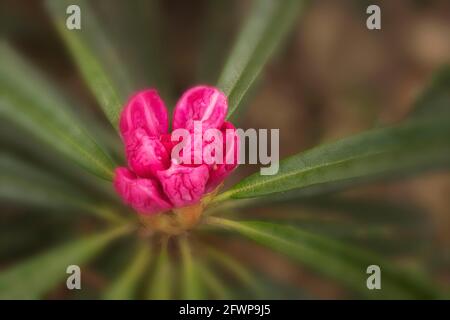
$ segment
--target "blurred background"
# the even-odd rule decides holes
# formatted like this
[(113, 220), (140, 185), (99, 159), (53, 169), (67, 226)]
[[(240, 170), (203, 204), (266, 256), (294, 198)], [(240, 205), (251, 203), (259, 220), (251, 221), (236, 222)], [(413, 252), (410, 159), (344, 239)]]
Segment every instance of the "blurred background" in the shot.
[[(282, 47), (270, 62), (245, 100), (234, 121), (241, 128), (280, 128), (280, 159), (324, 142), (336, 140), (374, 127), (397, 123), (407, 117), (417, 96), (425, 87), (433, 72), (442, 65), (450, 62), (450, 2), (446, 0), (426, 1), (417, 0), (373, 1), (339, 0), (314, 0), (301, 16)], [(235, 36), (249, 8), (250, 1), (121, 1), (99, 0), (90, 2), (119, 53), (118, 64), (130, 65), (136, 76), (134, 87), (148, 87), (156, 77), (164, 85), (159, 89), (168, 105), (172, 105), (183, 91), (197, 83), (216, 83)], [(387, 254), (398, 263), (411, 266), (426, 265), (433, 278), (445, 288), (450, 282), (450, 174), (441, 172), (426, 174), (404, 180), (377, 183), (341, 193), (331, 203), (312, 200), (297, 205), (294, 211), (303, 216), (320, 215), (320, 219), (309, 224), (312, 231), (320, 223), (322, 232), (344, 238), (348, 237), (344, 227), (362, 226), (361, 238), (353, 238)], [(107, 125), (98, 107), (58, 35), (41, 1), (0, 0), (0, 34), (59, 85), (62, 90), (76, 101), (75, 106), (80, 114), (92, 114)], [(23, 207), (2, 200), (0, 204), (0, 270), (55, 243), (90, 230), (93, 222), (88, 218), (73, 217), (73, 223), (61, 229), (58, 214), (44, 220), (37, 209)], [(302, 291), (283, 291), (282, 297), (300, 297), (305, 291), (307, 297), (334, 298), (347, 297), (342, 288), (290, 263), (267, 250), (230, 239), (225, 245), (258, 271), (284, 285), (293, 284)], [(366, 27), (366, 9), (369, 4), (379, 4), (382, 11), (382, 30), (369, 31)], [(94, 292), (102, 290), (108, 283), (108, 273), (97, 272), (99, 262), (86, 272), (88, 285)], [(11, 149), (20, 156), (33, 162), (33, 155), (20, 149), (13, 139), (0, 139), (1, 150)], [(389, 215), (383, 205), (387, 203), (393, 204), (396, 209), (388, 222), (368, 236), (378, 217)], [(231, 185), (259, 168), (253, 166), (241, 166), (226, 184)], [(156, 62), (159, 68), (158, 74), (146, 74), (144, 62)], [(142, 6), (142, 25), (136, 25), (132, 6)], [(323, 230), (329, 223), (346, 215), (340, 229)], [(267, 208), (256, 208), (250, 213), (261, 218), (271, 214)], [(66, 294), (56, 290), (48, 296), (60, 298)], [(278, 211), (288, 219), (293, 208)], [(384, 248), (377, 248), (381, 241), (370, 241), (381, 234)], [(347, 210), (349, 202), (360, 204)], [(38, 164), (52, 168), (48, 163), (42, 162)]]

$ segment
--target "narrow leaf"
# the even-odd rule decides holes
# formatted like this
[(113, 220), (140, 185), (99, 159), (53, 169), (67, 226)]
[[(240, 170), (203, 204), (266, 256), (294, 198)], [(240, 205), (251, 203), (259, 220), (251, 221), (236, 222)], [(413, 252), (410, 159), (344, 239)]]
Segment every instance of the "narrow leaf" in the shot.
[(306, 2), (302, 0), (287, 0), (283, 1), (271, 0), (255, 0), (251, 9), (251, 13), (239, 34), (237, 40), (222, 72), (218, 82), (218, 87), (221, 88), (228, 97), (229, 103), (229, 107), (228, 118), (235, 111), (244, 95), (250, 87), (275, 49), (280, 43), (293, 24), (298, 13)]
[(123, 222), (123, 219), (107, 207), (100, 205), (85, 193), (53, 175), (8, 154), (0, 153), (0, 200), (7, 202), (11, 202), (21, 205), (60, 210), (77, 209), (100, 217), (112, 222)]
[(51, 83), (19, 57), (17, 53), (5, 44), (1, 42), (0, 47), (0, 94), (0, 118), (8, 120), (23, 128), (40, 140), (54, 148), (62, 154), (92, 173), (104, 179), (112, 179), (114, 164), (110, 158), (84, 129), (81, 123), (64, 98), (59, 94)]
[(66, 270), (68, 266), (73, 265), (81, 266), (85, 264), (92, 258), (108, 245), (111, 241), (129, 231), (130, 227), (126, 226), (72, 242), (53, 249), (45, 253), (27, 260), (0, 273), (0, 299), (36, 299), (41, 298), (64, 279), (67, 275)]
[[(256, 221), (239, 222), (213, 217), (208, 220), (211, 224), (229, 229), (245, 236), (262, 245), (279, 252), (317, 272), (334, 279), (352, 289), (372, 298), (420, 298), (425, 299), (436, 298), (437, 294), (431, 283), (424, 278), (422, 274), (413, 273), (408, 270), (399, 270), (379, 257), (351, 246), (341, 244), (337, 241), (329, 239), (323, 236), (315, 235), (293, 227)], [(382, 271), (382, 290), (368, 290), (366, 284), (368, 276), (366, 270), (369, 265), (379, 265)]]
[(62, 155), (55, 151), (52, 147), (42, 143), (40, 140), (27, 134), (26, 131), (10, 123), (4, 122), (0, 128), (0, 143), (7, 153), (21, 159), (27, 159), (27, 162), (32, 163), (37, 168), (43, 169), (45, 171), (51, 171), (52, 175), (56, 176), (70, 184), (81, 188), (87, 192), (92, 194), (100, 198), (105, 198), (112, 201), (119, 201), (115, 193), (110, 182), (106, 180), (98, 179), (98, 177), (93, 175), (82, 168), (74, 164)]
[(233, 275), (243, 286), (247, 288), (252, 292), (258, 297), (263, 297), (263, 289), (260, 285), (258, 281), (252, 274), (249, 270), (238, 261), (231, 256), (225, 253), (208, 246), (205, 248), (208, 258), (213, 261), (218, 265), (219, 265), (226, 271)]
[(135, 255), (132, 259), (127, 269), (114, 282), (106, 291), (104, 295), (105, 299), (113, 300), (117, 300), (134, 299), (135, 297), (136, 290), (142, 277), (148, 266), (151, 258), (150, 252), (150, 248), (147, 243), (142, 243), (138, 247)]
[(219, 276), (208, 266), (204, 263), (197, 263), (195, 267), (205, 285), (215, 298), (222, 300), (226, 299), (230, 299), (231, 293), (227, 287), (223, 282)]
[(79, 191), (47, 173), (32, 166), (16, 158), (6, 154), (0, 154), (0, 198), (4, 200), (13, 200), (19, 203), (43, 206), (49, 208), (66, 208), (70, 206), (82, 206), (86, 203), (89, 203), (89, 199)]
[(383, 254), (401, 255), (410, 254), (416, 256), (426, 251), (431, 244), (432, 224), (426, 212), (413, 206), (387, 201), (363, 199), (349, 199), (333, 197), (318, 197), (316, 198), (294, 199), (290, 201), (274, 202), (259, 201), (253, 205), (251, 211), (247, 208), (240, 208), (236, 217), (244, 219), (248, 218), (298, 226), (303, 230), (326, 235), (332, 238), (338, 239), (347, 243), (357, 243), (361, 246)]
[[(46, 0), (46, 7), (54, 22), (56, 28), (69, 50), (83, 77), (99, 104), (111, 124), (117, 129), (119, 114), (126, 97), (132, 90), (124, 71), (121, 68), (124, 62), (119, 60), (114, 49), (108, 41), (105, 32), (101, 28), (88, 2), (81, 0), (73, 1), (63, 0)], [(69, 30), (66, 26), (66, 21), (67, 17), (66, 10), (68, 6), (75, 3), (81, 8), (82, 14), (82, 30)], [(103, 64), (107, 61), (111, 62), (109, 66)]]
[(167, 250), (167, 244), (168, 243), (164, 242), (159, 253), (156, 263), (155, 269), (151, 279), (149, 288), (148, 299), (155, 300), (166, 300), (171, 298), (172, 292), (172, 269), (169, 256)]
[[(169, 86), (167, 58), (165, 54), (167, 51), (166, 45), (165, 26), (166, 21), (161, 1), (157, 0), (146, 0), (122, 1), (101, 0), (90, 3), (98, 12), (99, 23), (104, 30), (108, 30), (108, 38), (117, 50), (120, 62), (127, 69), (126, 72), (132, 83), (132, 87), (133, 91), (144, 88), (153, 87), (157, 88), (159, 93), (169, 106)], [(108, 62), (108, 67), (114, 67), (114, 64)]]
[(414, 106), (412, 117), (437, 116), (440, 114), (448, 115), (450, 112), (450, 65), (446, 65), (439, 69), (434, 75), (431, 83), (421, 95)]
[(200, 83), (212, 83), (217, 80), (222, 64), (223, 64), (232, 39), (233, 28), (230, 28), (229, 20), (236, 18), (237, 1), (232, 0), (230, 1), (210, 1), (206, 3), (205, 14), (205, 18), (202, 24), (201, 39), (198, 63), (198, 78)]
[(182, 299), (187, 299), (191, 300), (204, 299), (204, 295), (203, 291), (202, 284), (199, 277), (198, 271), (195, 267), (192, 255), (190, 246), (186, 238), (181, 238), (179, 242), (180, 249), (181, 253), (181, 266), (182, 268), (181, 277)]
[(332, 143), (320, 146), (281, 161), (278, 174), (262, 176), (258, 172), (243, 180), (229, 190), (217, 197), (214, 201), (220, 201), (230, 198), (249, 198), (301, 188), (300, 192), (313, 193), (317, 194), (339, 189), (381, 177), (391, 177), (395, 174), (403, 174), (425, 169), (447, 167), (450, 163), (450, 119), (440, 118), (406, 123), (397, 127), (385, 128), (366, 132)]

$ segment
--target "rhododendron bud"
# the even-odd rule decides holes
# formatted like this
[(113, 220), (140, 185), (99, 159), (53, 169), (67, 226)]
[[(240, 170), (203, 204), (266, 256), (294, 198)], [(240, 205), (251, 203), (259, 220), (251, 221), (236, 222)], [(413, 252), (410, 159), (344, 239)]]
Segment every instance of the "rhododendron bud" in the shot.
[(183, 128), (193, 132), (194, 130), (194, 121), (202, 121), (202, 130), (206, 130), (210, 128), (220, 128), (224, 122), (227, 111), (227, 100), (225, 94), (213, 87), (203, 86), (197, 86), (185, 92), (177, 103), (174, 113), (173, 126), (173, 130)]
[(209, 177), (208, 167), (205, 165), (201, 165), (197, 167), (190, 167), (172, 163), (171, 167), (164, 171), (159, 171), (157, 175), (162, 185), (164, 191), (166, 195), (176, 208), (197, 203), (201, 198), (205, 192), (205, 188)]
[[(125, 150), (129, 168), (116, 168), (114, 184), (116, 190), (126, 203), (134, 208), (137, 212), (148, 215), (175, 209), (176, 215), (191, 212), (190, 218), (181, 221), (191, 221), (188, 225), (192, 225), (191, 217), (199, 217), (202, 209), (201, 199), (211, 192), (236, 168), (238, 161), (238, 140), (234, 126), (230, 123), (224, 122), (227, 111), (227, 97), (215, 87), (197, 86), (187, 91), (178, 102), (174, 113), (173, 128), (176, 132), (168, 134), (168, 118), (166, 109), (156, 90), (144, 90), (133, 95), (124, 108), (120, 117), (120, 130), (125, 146)], [(187, 145), (179, 154), (175, 153), (182, 145)], [(185, 134), (179, 135), (178, 129), (183, 129)], [(187, 152), (187, 161), (183, 157)]]
[(166, 200), (157, 181), (153, 179), (138, 178), (135, 174), (126, 168), (118, 168), (115, 170), (114, 187), (118, 193), (126, 203), (130, 205), (138, 212), (144, 214), (152, 214), (168, 210), (173, 206)]

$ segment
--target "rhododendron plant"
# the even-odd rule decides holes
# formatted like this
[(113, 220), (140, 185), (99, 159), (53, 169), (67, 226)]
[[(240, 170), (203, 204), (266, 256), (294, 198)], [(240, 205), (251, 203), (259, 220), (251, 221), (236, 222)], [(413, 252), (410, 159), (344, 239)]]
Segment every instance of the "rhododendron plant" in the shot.
[[(233, 163), (226, 163), (227, 152), (215, 163), (207, 163), (202, 160), (187, 164), (180, 161), (179, 157), (172, 155), (172, 150), (176, 144), (183, 142), (171, 136), (168, 129), (168, 116), (167, 109), (156, 90), (152, 89), (142, 91), (135, 94), (125, 106), (120, 117), (120, 131), (125, 147), (129, 168), (117, 168), (115, 172), (114, 184), (117, 191), (127, 204), (131, 205), (136, 211), (142, 214), (153, 214), (198, 203), (205, 194), (213, 191), (237, 166), (238, 139), (233, 125), (225, 120), (228, 106), (226, 96), (219, 90), (213, 87), (203, 86), (197, 86), (185, 92), (176, 105), (174, 112), (172, 126), (174, 130), (185, 129), (190, 132), (192, 138), (186, 143), (187, 151), (191, 151), (190, 145), (194, 139), (194, 122), (200, 123), (202, 130), (215, 129), (221, 130), (223, 137), (220, 141), (222, 150), (229, 150), (233, 155)], [(205, 150), (204, 146), (215, 142), (202, 138), (201, 150)], [(227, 147), (224, 143), (228, 140), (234, 144)], [(227, 135), (235, 136), (231, 140), (226, 138)]]

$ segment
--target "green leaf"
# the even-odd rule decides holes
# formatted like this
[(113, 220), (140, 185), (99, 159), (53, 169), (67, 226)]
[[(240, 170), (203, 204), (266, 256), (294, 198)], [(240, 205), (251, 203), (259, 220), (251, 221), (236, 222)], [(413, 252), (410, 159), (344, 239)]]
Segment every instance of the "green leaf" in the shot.
[(206, 287), (212, 294), (214, 298), (222, 300), (226, 299), (230, 299), (231, 293), (220, 277), (212, 270), (209, 266), (202, 262), (198, 262), (195, 266), (199, 275), (201, 279), (204, 283)]
[(30, 204), (36, 206), (43, 206), (47, 208), (51, 208), (84, 207), (89, 203), (90, 199), (86, 197), (83, 193), (55, 177), (24, 162), (16, 158), (9, 155), (0, 153), (0, 198), (3, 200), (12, 200), (22, 204)]
[(238, 6), (236, 0), (229, 1), (210, 1), (206, 3), (205, 14), (205, 18), (201, 27), (201, 37), (197, 71), (199, 83), (212, 83), (216, 81), (219, 75), (220, 69), (223, 64), (230, 47), (230, 43), (233, 35), (233, 28), (230, 28), (229, 19), (236, 19)]
[[(233, 218), (244, 219), (248, 218), (298, 226), (303, 230), (326, 235), (332, 238), (338, 239), (347, 243), (358, 243), (360, 247), (367, 248), (385, 255), (411, 255), (415, 257), (427, 253), (432, 243), (432, 225), (426, 211), (407, 205), (379, 199), (349, 199), (333, 197), (319, 197), (315, 198), (302, 198), (279, 202), (270, 202), (263, 199), (252, 205), (250, 210), (246, 207), (238, 209)], [(239, 202), (244, 200), (235, 200)]]
[(244, 266), (238, 261), (231, 256), (223, 252), (208, 246), (209, 247), (204, 248), (208, 258), (220, 266), (226, 271), (233, 275), (242, 285), (249, 289), (260, 299), (263, 295), (263, 289), (259, 282), (248, 269)]
[(450, 112), (450, 65), (445, 65), (437, 71), (434, 75), (430, 85), (421, 95), (414, 106), (412, 117), (436, 116), (442, 114), (448, 116)]
[(182, 269), (181, 273), (181, 277), (182, 299), (189, 300), (193, 300), (204, 299), (204, 292), (201, 281), (199, 276), (198, 269), (195, 268), (196, 264), (193, 259), (190, 246), (186, 238), (181, 238), (179, 242), (180, 249), (181, 255), (181, 265)]
[(247, 20), (240, 33), (218, 81), (218, 85), (228, 97), (229, 107), (228, 118), (235, 111), (244, 95), (250, 87), (262, 69), (264, 65), (280, 43), (293, 24), (297, 15), (306, 2), (301, 0), (286, 0), (282, 1), (272, 0), (258, 0), (253, 2), (250, 15)]
[[(157, 0), (143, 0), (123, 1), (99, 0), (90, 3), (94, 9), (97, 9), (99, 22), (108, 33), (111, 43), (115, 48), (122, 64), (127, 70), (126, 74), (130, 77), (133, 91), (144, 88), (153, 87), (157, 88), (159, 93), (169, 108), (169, 86), (167, 58), (166, 51), (167, 53), (166, 30), (166, 21), (161, 1)], [(114, 67), (113, 63), (108, 63), (108, 67)], [(98, 56), (103, 56), (100, 51)]]
[(88, 171), (102, 178), (112, 180), (114, 164), (110, 158), (84, 129), (81, 123), (66, 101), (57, 91), (53, 85), (33, 68), (20, 58), (18, 54), (4, 43), (0, 43), (0, 83), (0, 117), (8, 120), (23, 128), (35, 137), (47, 144)]
[(155, 269), (151, 279), (150, 284), (148, 295), (148, 299), (155, 300), (166, 300), (171, 298), (172, 294), (172, 269), (169, 256), (167, 250), (167, 244), (168, 243), (164, 242), (159, 253), (156, 263)]
[(77, 229), (79, 220), (79, 216), (75, 214), (61, 215), (48, 210), (43, 211), (38, 208), (23, 208), (19, 211), (2, 202), (2, 213), (0, 216), (0, 261), (5, 264), (9, 261), (16, 261), (31, 252), (38, 252), (47, 248), (55, 243), (61, 243), (72, 239), (80, 233)]
[(104, 248), (113, 240), (129, 231), (129, 226), (126, 226), (104, 232), (100, 234), (77, 240), (53, 249), (45, 253), (29, 259), (0, 273), (0, 299), (37, 299), (42, 297), (67, 277), (66, 271), (67, 267), (74, 264), (80, 266), (84, 265)]
[(364, 225), (335, 217), (336, 220), (326, 220), (330, 217), (322, 217), (319, 213), (310, 211), (311, 216), (315, 213), (317, 213), (317, 218), (305, 219), (300, 212), (294, 212), (288, 217), (282, 214), (277, 218), (275, 213), (269, 218), (255, 214), (252, 218), (274, 223), (278, 223), (298, 227), (305, 231), (320, 235), (346, 243), (350, 244), (357, 243), (359, 247), (387, 256), (398, 258), (398, 256), (420, 258), (430, 249), (431, 239), (430, 234), (425, 238), (426, 231), (431, 232), (430, 228), (425, 225), (424, 230), (418, 227), (413, 228), (409, 228), (398, 225)]
[[(270, 249), (279, 252), (317, 272), (334, 279), (347, 286), (347, 287), (371, 298), (403, 298), (428, 299), (438, 297), (437, 293), (429, 281), (421, 274), (396, 268), (379, 257), (370, 253), (325, 237), (313, 234), (293, 227), (256, 221), (239, 222), (213, 217), (207, 220), (211, 224), (235, 231)], [(382, 290), (367, 290), (366, 281), (369, 276), (366, 272), (367, 267), (371, 265), (380, 265), (382, 276)]]
[(29, 206), (60, 210), (77, 209), (97, 216), (112, 222), (124, 222), (124, 220), (114, 212), (110, 208), (100, 204), (85, 193), (76, 188), (55, 176), (8, 154), (0, 153), (0, 200), (7, 202), (12, 202), (22, 206)]
[[(46, 7), (53, 20), (57, 30), (64, 41), (88, 86), (92, 93), (96, 98), (100, 106), (108, 119), (113, 126), (117, 131), (119, 115), (126, 98), (132, 91), (132, 87), (122, 67), (125, 63), (119, 59), (116, 52), (109, 42), (104, 31), (99, 24), (88, 2), (81, 0), (74, 1), (46, 0)], [(76, 4), (80, 6), (82, 13), (82, 25), (81, 30), (69, 30), (66, 26), (66, 22), (67, 16), (66, 11), (67, 7), (72, 4)], [(109, 61), (109, 65), (105, 64)]]
[(370, 181), (375, 178), (386, 177), (391, 177), (395, 174), (403, 174), (425, 169), (447, 167), (450, 163), (450, 119), (444, 118), (438, 118), (406, 123), (400, 126), (373, 130), (332, 143), (320, 146), (281, 161), (278, 174), (264, 176), (256, 173), (248, 177), (224, 193), (218, 196), (214, 201), (222, 201), (229, 198), (251, 198), (294, 189), (300, 189), (298, 195), (302, 192), (309, 193), (321, 193), (338, 190), (358, 183)]
[(100, 179), (78, 166), (69, 161), (62, 155), (54, 151), (52, 147), (42, 143), (40, 140), (32, 136), (27, 135), (25, 131), (11, 123), (5, 122), (0, 128), (0, 143), (7, 153), (21, 159), (27, 159), (27, 162), (32, 163), (37, 170), (41, 169), (48, 172), (51, 172), (53, 176), (57, 176), (68, 183), (78, 188), (82, 188), (85, 192), (102, 199), (104, 198), (116, 202), (120, 201), (113, 189), (112, 185), (109, 181)]
[(123, 148), (123, 143), (114, 128), (110, 125), (108, 121), (102, 121), (105, 119), (98, 119), (96, 115), (94, 115), (92, 109), (80, 110), (78, 115), (88, 132), (97, 140), (99, 144), (107, 150), (107, 152), (115, 162), (119, 163), (123, 163), (125, 159), (125, 156)]
[(138, 247), (135, 255), (132, 259), (127, 269), (114, 282), (106, 291), (104, 295), (104, 299), (117, 300), (134, 299), (135, 293), (140, 281), (150, 262), (151, 255), (150, 254), (150, 246), (146, 243), (141, 243)]

